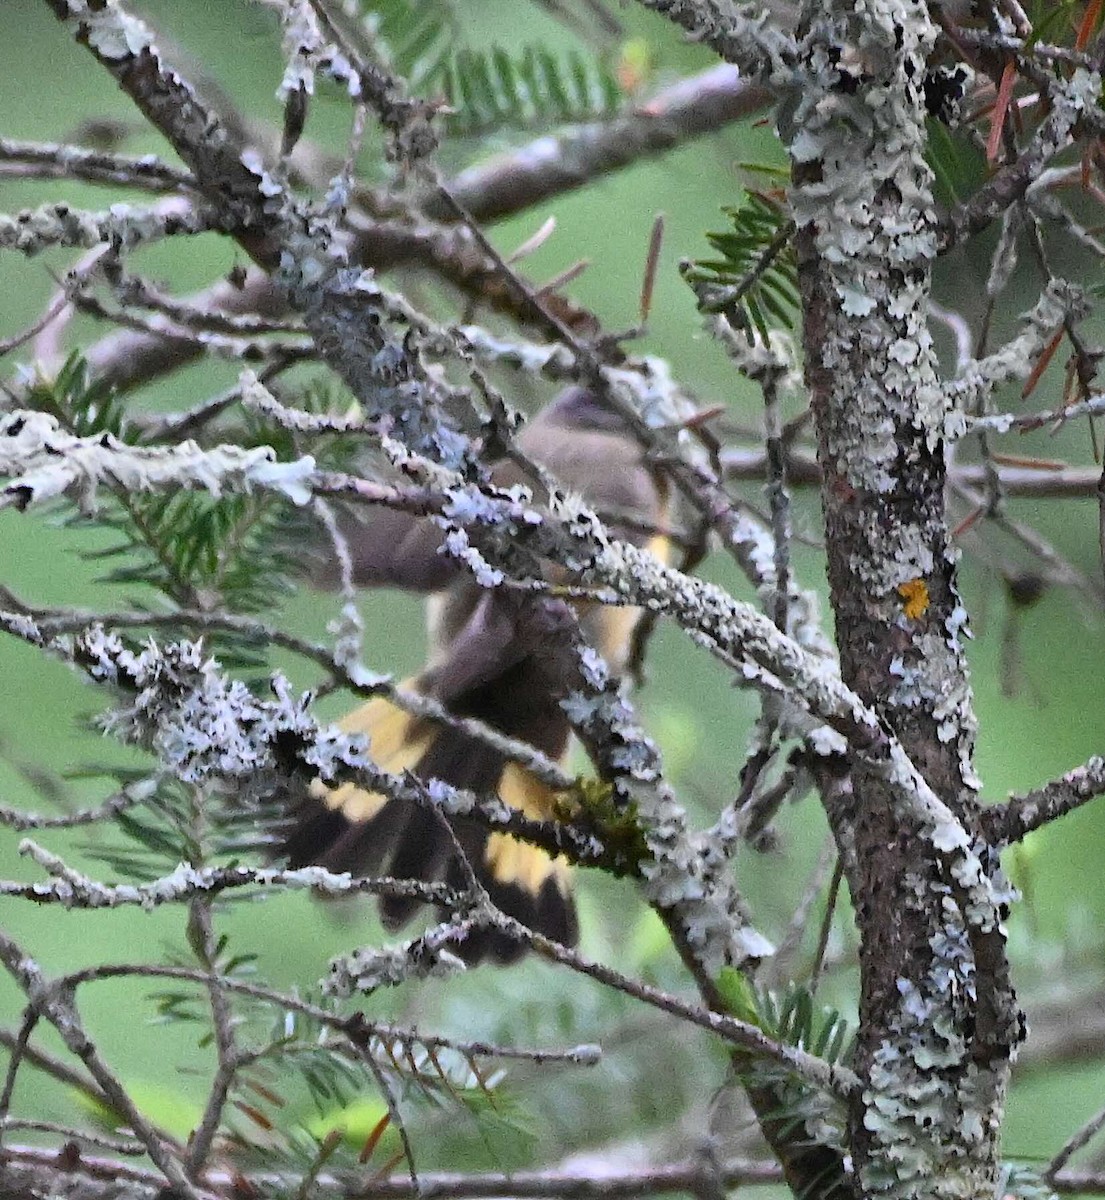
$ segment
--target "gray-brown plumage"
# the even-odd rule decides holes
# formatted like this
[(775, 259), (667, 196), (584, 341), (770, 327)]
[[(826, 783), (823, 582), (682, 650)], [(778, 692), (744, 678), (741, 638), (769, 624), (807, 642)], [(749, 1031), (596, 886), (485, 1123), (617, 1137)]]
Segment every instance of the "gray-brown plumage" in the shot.
[[(458, 717), (474, 717), (558, 760), (567, 755), (570, 731), (548, 663), (516, 630), (516, 600), (477, 585), (460, 563), (440, 551), (444, 533), (433, 521), (387, 510), (345, 529), (359, 586), (396, 586), (430, 594), (431, 659), (426, 668), (406, 686), (437, 700)], [(537, 416), (517, 439), (523, 452), (602, 514), (615, 534), (664, 554), (669, 516), (667, 490), (643, 464), (639, 444), (622, 429), (619, 419), (584, 388), (569, 388)], [(338, 871), (464, 883), (453, 841), (435, 813), (345, 784), (331, 789), (317, 782), (297, 815), (285, 848), (291, 865), (316, 863)], [(479, 792), (496, 791), (504, 801), (536, 819), (549, 819), (554, 813), (554, 793), (530, 773), (477, 740), (453, 729), (410, 716), (382, 698), (355, 709), (340, 725), (346, 731), (367, 734), (373, 759), (388, 772), (405, 770)], [(465, 820), (454, 820), (453, 831), (495, 904), (528, 926), (566, 944), (576, 941), (577, 929), (567, 865), (541, 850)], [(579, 611), (584, 633), (617, 672), (624, 669), (639, 611), (589, 604)], [(476, 932), (459, 950), (471, 962), (488, 955), (504, 962), (519, 953), (515, 944), (492, 932)], [(417, 902), (391, 898), (382, 901), (382, 916), (390, 927), (411, 917)], [(531, 483), (519, 465), (503, 462), (494, 474), (500, 484)]]

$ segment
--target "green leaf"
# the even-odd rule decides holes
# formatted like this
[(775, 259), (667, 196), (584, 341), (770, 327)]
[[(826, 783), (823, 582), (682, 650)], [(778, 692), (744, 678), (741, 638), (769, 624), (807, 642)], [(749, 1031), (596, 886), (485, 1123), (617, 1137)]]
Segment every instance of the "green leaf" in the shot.
[[(387, 1104), (380, 1098), (357, 1097), (346, 1103), (331, 1108), (307, 1119), (304, 1126), (312, 1136), (322, 1142), (333, 1130), (342, 1130), (345, 1143), (358, 1150), (388, 1112)], [(383, 1158), (389, 1158), (398, 1146), (398, 1137), (394, 1130), (389, 1129), (384, 1135), (383, 1144), (386, 1148), (382, 1153)]]
[[(163, 1086), (142, 1081), (124, 1081), (126, 1091), (136, 1108), (156, 1127), (184, 1142), (197, 1126), (202, 1117), (202, 1107), (183, 1098), (177, 1093)], [(76, 1103), (89, 1114), (90, 1118), (104, 1130), (115, 1132), (127, 1125), (127, 1118), (106, 1103), (98, 1101), (84, 1092), (74, 1092)]]
[(727, 966), (722, 968), (718, 975), (717, 984), (718, 991), (729, 1014), (747, 1023), (763, 1028), (754, 987), (745, 975), (735, 968)]
[(951, 207), (961, 202), (961, 197), (973, 194), (981, 184), (986, 174), (986, 165), (980, 149), (936, 119), (929, 119), (926, 125), (928, 133), (926, 158), (935, 175), (937, 200), (945, 207)]

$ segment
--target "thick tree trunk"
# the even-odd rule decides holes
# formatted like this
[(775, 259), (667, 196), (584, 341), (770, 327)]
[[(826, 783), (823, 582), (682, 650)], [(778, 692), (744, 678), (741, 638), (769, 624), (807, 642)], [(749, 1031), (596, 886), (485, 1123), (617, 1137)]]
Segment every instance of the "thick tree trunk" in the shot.
[[(788, 136), (794, 167), (808, 385), (817, 425), (830, 585), (844, 680), (880, 714), (933, 790), (970, 834), (975, 825), (977, 782), (972, 766), (975, 724), (963, 642), (966, 616), (956, 589), (955, 562), (944, 507), (943, 403), (925, 314), (935, 240), (930, 171), (924, 160), (923, 77), (933, 30), (924, 4), (903, 1), (855, 9), (846, 2), (824, 7), (811, 29)], [(848, 878), (861, 932), (861, 1025), (855, 1067), (866, 1085), (850, 1116), (856, 1165), (864, 1194), (991, 1197), (996, 1183), (999, 1126), (1018, 1019), (998, 924), (975, 918), (934, 837), (893, 798), (885, 780), (855, 758), (853, 809), (829, 814), (840, 842), (848, 842)], [(993, 879), (984, 848), (971, 847)]]

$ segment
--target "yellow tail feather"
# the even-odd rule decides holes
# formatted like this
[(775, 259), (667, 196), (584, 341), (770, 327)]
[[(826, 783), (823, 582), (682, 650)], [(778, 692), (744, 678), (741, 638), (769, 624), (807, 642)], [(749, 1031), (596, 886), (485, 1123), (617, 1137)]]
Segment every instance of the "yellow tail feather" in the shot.
[[(568, 895), (569, 889), (570, 867), (562, 856), (553, 859), (545, 851), (501, 833), (494, 833), (489, 837), (485, 852), (485, 864), (491, 878), (504, 885), (513, 884), (534, 895), (538, 894), (546, 881), (551, 878), (562, 893)], [(500, 780), (499, 796), (507, 804), (532, 820), (548, 820), (553, 816), (555, 792), (524, 768), (515, 763), (506, 763)]]
[[(439, 731), (383, 698), (376, 698), (354, 710), (338, 723), (343, 732), (364, 734), (368, 739), (372, 760), (382, 769), (395, 774), (415, 767)], [(500, 884), (517, 886), (536, 896), (550, 877), (562, 894), (569, 894), (570, 867), (563, 857), (551, 858), (545, 851), (501, 833), (492, 833), (485, 848), (485, 867), (491, 879)], [(499, 781), (498, 795), (507, 804), (532, 820), (550, 820), (554, 810), (554, 792), (519, 764), (506, 763)], [(388, 802), (388, 796), (347, 783), (332, 788), (317, 779), (311, 786), (311, 795), (355, 824), (365, 823), (377, 816)]]
[[(428, 725), (416, 732), (420, 721), (384, 698), (376, 698), (354, 710), (338, 723), (343, 732), (365, 734), (369, 740), (369, 750), (373, 760), (381, 769), (394, 774), (414, 767), (433, 741), (436, 731)], [(339, 810), (350, 823), (365, 823), (377, 815), (389, 799), (383, 793), (371, 792), (346, 782), (333, 789), (317, 779), (311, 786), (311, 796), (321, 800), (330, 810)]]

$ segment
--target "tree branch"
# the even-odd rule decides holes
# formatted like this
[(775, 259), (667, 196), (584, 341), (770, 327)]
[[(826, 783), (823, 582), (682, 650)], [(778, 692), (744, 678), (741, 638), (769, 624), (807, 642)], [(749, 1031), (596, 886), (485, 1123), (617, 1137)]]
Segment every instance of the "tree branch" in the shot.
[(1105, 758), (1095, 757), (1056, 780), (1028, 793), (1012, 797), (1005, 803), (983, 810), (979, 817), (982, 833), (987, 842), (996, 847), (1008, 845), (1021, 840), (1029, 833), (1105, 794)]

